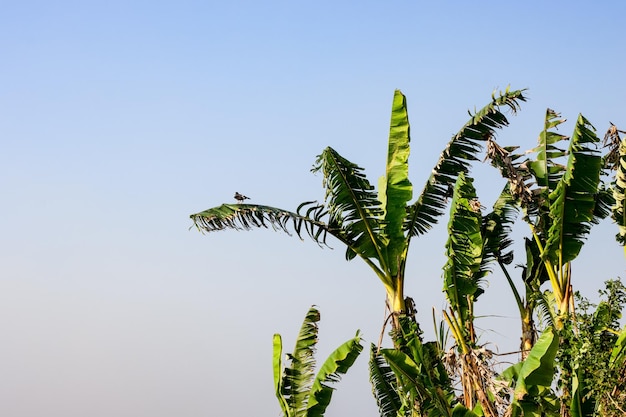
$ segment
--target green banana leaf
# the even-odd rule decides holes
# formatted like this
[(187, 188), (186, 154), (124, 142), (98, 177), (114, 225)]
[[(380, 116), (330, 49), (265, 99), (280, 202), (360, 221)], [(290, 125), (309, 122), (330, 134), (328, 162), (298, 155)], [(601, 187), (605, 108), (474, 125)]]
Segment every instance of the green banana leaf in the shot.
[(609, 366), (613, 368), (618, 368), (623, 367), (626, 363), (626, 327), (624, 327), (620, 333), (616, 341), (609, 360)]
[(372, 343), (370, 350), (370, 360), (369, 364), (370, 376), (370, 381), (372, 385), (374, 395), (379, 409), (380, 417), (397, 417), (400, 415), (403, 405), (402, 399), (398, 392), (398, 386), (396, 377), (391, 368), (384, 359), (378, 352), (378, 348)]
[(282, 339), (280, 334), (275, 334), (273, 337), (273, 374), (275, 394), (285, 417), (291, 417), (291, 410), (284, 395), (283, 380), (283, 373), (284, 371), (282, 359), (283, 358)]
[(427, 415), (433, 417), (445, 416), (451, 417), (454, 403), (456, 401), (449, 377), (441, 361), (441, 353), (438, 348), (436, 342), (422, 343), (417, 325), (406, 318), (401, 319), (401, 327), (402, 331), (398, 338), (399, 349), (381, 349), (380, 354), (396, 376), (398, 383), (399, 394), (403, 401), (403, 405), (412, 408), (416, 415)]
[(447, 260), (443, 273), (444, 283), (444, 290), (451, 308), (460, 319), (464, 329), (467, 330), (465, 325), (472, 320), (471, 315), (473, 301), (483, 292), (479, 282), (485, 275), (481, 268), (483, 258), (482, 217), (480, 211), (480, 204), (476, 198), (476, 193), (472, 183), (472, 179), (467, 177), (461, 172), (457, 179), (453, 194), (448, 227), (448, 240), (446, 244)]
[(318, 372), (308, 395), (308, 402), (307, 417), (322, 417), (330, 403), (334, 388), (327, 384), (331, 383), (338, 382), (341, 375), (345, 374), (354, 363), (363, 349), (359, 332), (356, 335), (353, 339), (347, 341), (330, 354)]
[(223, 204), (223, 205), (205, 210), (201, 212), (190, 215), (194, 224), (200, 232), (207, 233), (229, 229), (240, 230), (250, 230), (254, 228), (271, 228), (290, 234), (290, 224), (297, 233), (302, 238), (303, 229), (319, 242), (325, 242), (325, 235), (328, 231), (327, 226), (321, 219), (322, 213), (313, 210), (307, 211), (307, 215), (303, 215), (289, 211), (269, 206), (248, 204)]
[[(506, 369), (502, 374), (503, 379), (514, 385), (514, 397), (511, 405), (513, 417), (523, 415), (540, 416), (545, 405), (550, 403), (550, 387), (554, 378), (555, 367), (555, 359), (559, 346), (559, 338), (551, 328), (547, 328), (536, 343), (525, 360)], [(544, 400), (539, 402), (538, 398)]]
[(559, 125), (566, 121), (560, 118), (560, 114), (551, 109), (547, 109), (545, 117), (544, 128), (539, 136), (539, 145), (530, 151), (537, 153), (536, 159), (527, 164), (535, 178), (537, 185), (551, 191), (555, 189), (556, 185), (562, 176), (565, 170), (564, 166), (558, 163), (558, 160), (566, 155), (566, 150), (557, 145), (567, 140), (567, 136), (558, 133), (552, 130), (558, 128)]
[(389, 240), (386, 249), (385, 257), (392, 276), (398, 275), (399, 266), (398, 259), (406, 259), (407, 240), (404, 231), (404, 223), (407, 213), (407, 204), (412, 199), (413, 188), (408, 176), (408, 162), (410, 151), (410, 129), (405, 96), (397, 89), (394, 95), (388, 143), (388, 151), (385, 175), (379, 181), (379, 192), (378, 197), (385, 211), (384, 222), (384, 231)]
[(617, 173), (616, 171), (615, 182), (613, 188), (613, 197), (615, 202), (612, 208), (612, 217), (618, 225), (619, 230), (616, 236), (616, 239), (621, 245), (626, 246), (626, 138), (620, 142), (616, 167)]
[(285, 376), (283, 380), (283, 389), (287, 397), (287, 401), (295, 416), (304, 416), (307, 408), (308, 395), (314, 381), (316, 360), (314, 356), (315, 348), (318, 338), (318, 328), (317, 323), (320, 319), (320, 313), (315, 307), (311, 307), (307, 313), (300, 330), (297, 338), (293, 353), (287, 355), (291, 362), (291, 366), (285, 369)]
[(572, 378), (572, 391), (571, 395), (572, 397), (569, 410), (571, 417), (592, 417), (595, 415), (596, 403), (594, 396), (588, 397), (584, 394), (588, 391), (585, 386), (584, 381), (580, 378), (581, 370), (580, 369), (573, 371)]
[(332, 230), (340, 230), (345, 236), (345, 241), (350, 242), (345, 255), (348, 260), (353, 259), (357, 254), (366, 259), (375, 258), (381, 263), (381, 269), (386, 270), (385, 260), (382, 251), (387, 242), (386, 236), (382, 233), (383, 223), (383, 208), (376, 192), (365, 176), (362, 168), (344, 158), (333, 149), (328, 146), (318, 158), (312, 172), (322, 171), (323, 177), (323, 184), (326, 190), (326, 207), (328, 211), (328, 227)]
[(552, 222), (548, 231), (546, 245), (543, 258), (550, 258), (553, 263), (562, 265), (576, 258), (593, 224), (597, 224), (600, 219), (608, 215), (608, 211), (602, 205), (603, 201), (598, 199), (598, 194), (600, 187), (600, 177), (603, 166), (602, 158), (595, 147), (599, 140), (590, 124), (583, 116), (579, 115), (570, 143), (568, 160), (565, 172), (559, 181), (555, 189), (550, 194), (550, 215)]
[(478, 155), (486, 141), (495, 137), (496, 130), (508, 125), (508, 121), (503, 111), (517, 112), (521, 102), (526, 100), (522, 90), (511, 91), (507, 88), (504, 92), (492, 97), (492, 101), (480, 110), (471, 115), (470, 119), (458, 133), (454, 135), (442, 152), (432, 172), (416, 202), (409, 206), (409, 214), (404, 228), (409, 231), (409, 237), (426, 233), (437, 222), (437, 218), (443, 214), (451, 189), (454, 184), (459, 173), (467, 173), (472, 162), (478, 160)]
[(331, 401), (333, 388), (329, 384), (339, 381), (341, 375), (345, 374), (353, 364), (362, 350), (361, 339), (358, 331), (355, 337), (344, 343), (331, 353), (315, 375), (315, 350), (318, 339), (318, 323), (320, 319), (320, 314), (316, 307), (312, 306), (306, 315), (297, 338), (293, 353), (286, 355), (289, 362), (288, 366), (283, 365), (282, 340), (280, 334), (275, 334), (273, 340), (273, 370), (275, 394), (285, 417), (322, 417)]
[(513, 196), (512, 197), (508, 183), (504, 188), (493, 206), (492, 211), (483, 217), (482, 222), (482, 232), (484, 244), (482, 270), (486, 270), (491, 262), (496, 261), (506, 265), (510, 264), (513, 260), (513, 255), (512, 251), (505, 251), (514, 243), (510, 236), (513, 225), (519, 213), (519, 209)]

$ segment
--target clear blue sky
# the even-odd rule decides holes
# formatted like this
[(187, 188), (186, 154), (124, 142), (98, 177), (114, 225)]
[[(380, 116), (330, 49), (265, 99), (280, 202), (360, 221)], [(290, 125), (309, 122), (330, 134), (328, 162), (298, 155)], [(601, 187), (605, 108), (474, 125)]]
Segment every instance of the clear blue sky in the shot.
[[(317, 154), (328, 145), (365, 168), (372, 183), (382, 174), (392, 96), (397, 87), (407, 94), (412, 132), (411, 178), (419, 191), (447, 140), (467, 121), (467, 110), (487, 104), (493, 89), (528, 88), (529, 101), (499, 136), (500, 144), (533, 148), (548, 106), (572, 121), (582, 112), (603, 135), (610, 121), (626, 127), (625, 38), (622, 21), (626, 8), (622, 1), (437, 2), (237, 1), (23, 1), (4, 3), (0, 17), (0, 213), (0, 415), (15, 417), (134, 417), (279, 415), (279, 408), (272, 391), (271, 334), (281, 332), (289, 351), (307, 307), (316, 303), (322, 311), (320, 358), (361, 328), (368, 343), (377, 341), (383, 319), (384, 290), (362, 262), (345, 262), (340, 245), (333, 251), (270, 231), (225, 232), (204, 236), (190, 228), (189, 214), (232, 200), (235, 190), (250, 195), (252, 202), (294, 209), (301, 201), (322, 198), (321, 178), (308, 172)], [(441, 271), (444, 261), (445, 222), (413, 245), (406, 292), (415, 299), (426, 334), (430, 335), (431, 308), (442, 309)], [(616, 227), (607, 221), (598, 227), (574, 268), (574, 285), (593, 297), (604, 280), (622, 274), (625, 260), (613, 239)], [(500, 314), (479, 323), (485, 340), (498, 339), (500, 351), (515, 350), (520, 342), (512, 296), (497, 274), (480, 304), (482, 314)], [(339, 385), (327, 415), (378, 416), (367, 378), (366, 353)], [(484, 205), (502, 185), (494, 170), (478, 168), (476, 185)], [(571, 134), (570, 121), (561, 133)], [(520, 225), (519, 239), (528, 232)]]

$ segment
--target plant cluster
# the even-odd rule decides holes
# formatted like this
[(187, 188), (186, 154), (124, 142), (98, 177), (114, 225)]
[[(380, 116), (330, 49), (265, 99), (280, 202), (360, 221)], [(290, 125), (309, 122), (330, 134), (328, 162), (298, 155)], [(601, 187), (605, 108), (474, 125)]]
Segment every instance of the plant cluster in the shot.
[[(325, 202), (304, 202), (294, 211), (251, 204), (225, 204), (190, 216), (200, 232), (267, 227), (311, 238), (323, 246), (330, 235), (346, 246), (346, 260), (360, 258), (369, 266), (384, 286), (394, 347), (370, 346), (370, 374), (375, 398), (383, 417), (563, 416), (568, 417), (625, 415), (626, 398), (626, 329), (619, 322), (626, 300), (626, 291), (619, 280), (608, 280), (596, 306), (573, 290), (572, 266), (594, 225), (611, 215), (618, 226), (617, 243), (626, 244), (626, 141), (621, 138), (622, 131), (611, 125), (602, 143), (590, 121), (579, 114), (570, 138), (556, 131), (565, 120), (555, 111), (548, 108), (536, 148), (517, 154), (517, 147), (503, 146), (496, 141), (496, 132), (509, 124), (506, 113), (516, 113), (525, 99), (523, 90), (508, 90), (493, 95), (488, 105), (470, 115), (468, 122), (449, 141), (416, 199), (408, 175), (410, 129), (405, 95), (396, 90), (393, 100), (386, 170), (375, 189), (360, 167), (328, 147), (318, 157), (312, 171), (322, 173)], [(276, 394), (285, 416), (321, 416), (330, 402), (331, 386), (354, 362), (361, 349), (359, 334), (331, 355), (315, 377), (313, 356), (319, 312), (313, 308), (308, 314), (288, 367), (283, 367), (281, 336), (274, 338), (274, 370)], [(447, 260), (443, 269), (443, 288), (448, 302), (436, 341), (425, 342), (415, 315), (414, 301), (403, 293), (410, 242), (426, 234), (449, 207), (446, 249)], [(508, 282), (520, 313), (520, 361), (501, 372), (495, 368), (492, 354), (476, 336), (474, 306), (485, 290), (484, 282), (494, 269), (500, 270)], [(486, 158), (501, 174), (506, 185), (490, 211), (480, 203), (469, 168), (479, 159), (484, 148)], [(530, 229), (524, 241), (525, 258), (519, 283), (512, 275), (511, 229), (519, 217)]]

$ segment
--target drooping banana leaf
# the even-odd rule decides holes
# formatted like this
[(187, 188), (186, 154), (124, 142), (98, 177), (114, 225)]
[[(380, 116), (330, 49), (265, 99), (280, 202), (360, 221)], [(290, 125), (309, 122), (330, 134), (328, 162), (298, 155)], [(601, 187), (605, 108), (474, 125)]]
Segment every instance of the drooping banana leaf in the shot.
[(325, 237), (329, 230), (327, 224), (321, 220), (324, 214), (323, 210), (308, 210), (306, 216), (282, 209), (264, 205), (244, 204), (224, 204), (189, 216), (201, 232), (211, 232), (229, 229), (240, 230), (249, 230), (253, 228), (271, 228), (290, 234), (290, 226), (301, 238), (304, 231), (320, 242), (324, 242)]
[(546, 290), (542, 292), (536, 292), (534, 295), (535, 299), (534, 299), (537, 308), (536, 312), (539, 319), (545, 326), (555, 326), (558, 321), (557, 301), (555, 297), (554, 292)]
[(469, 171), (470, 163), (478, 159), (478, 154), (487, 140), (494, 137), (496, 129), (508, 126), (508, 121), (503, 111), (509, 110), (514, 114), (519, 108), (520, 102), (527, 100), (523, 95), (523, 90), (509, 91), (509, 89), (497, 96), (492, 96), (492, 101), (482, 109), (472, 114), (470, 119), (465, 125), (449, 142), (440, 157), (416, 202), (410, 206), (405, 229), (409, 231), (409, 237), (426, 233), (437, 221), (437, 218), (443, 214), (447, 199), (459, 173)]
[(489, 263), (495, 261), (501, 262), (502, 264), (507, 265), (511, 263), (513, 259), (513, 252), (506, 250), (512, 245), (513, 241), (510, 235), (514, 223), (519, 213), (519, 210), (507, 184), (496, 201), (491, 212), (484, 216), (482, 220), (482, 232), (484, 243), (482, 270), (487, 269)]
[(386, 243), (385, 236), (381, 233), (383, 209), (376, 192), (363, 173), (363, 169), (339, 155), (334, 149), (328, 147), (320, 154), (312, 171), (316, 172), (321, 171), (323, 175), (323, 184), (326, 190), (326, 205), (329, 217), (328, 224), (331, 229), (342, 229), (345, 233), (347, 241), (352, 242), (346, 253), (346, 258), (351, 259), (358, 254), (365, 258), (374, 258), (383, 264), (381, 268), (385, 269), (382, 248)]
[(513, 252), (506, 250), (512, 245), (513, 241), (510, 235), (514, 223), (519, 213), (519, 208), (517, 204), (517, 198), (511, 194), (511, 183), (508, 183), (501, 193), (493, 207), (493, 211), (482, 218), (483, 254), (481, 268), (482, 273), (486, 274), (490, 268), (490, 264), (494, 261), (498, 263), (502, 270), (514, 296), (522, 322), (522, 326), (531, 321), (533, 314), (528, 312), (523, 298), (506, 268), (513, 260)]
[(338, 382), (343, 374), (345, 374), (354, 363), (363, 349), (361, 342), (361, 338), (358, 331), (356, 336), (343, 344), (330, 354), (318, 372), (310, 389), (307, 403), (308, 407), (306, 417), (322, 417), (331, 401), (332, 394), (334, 389), (329, 383)]

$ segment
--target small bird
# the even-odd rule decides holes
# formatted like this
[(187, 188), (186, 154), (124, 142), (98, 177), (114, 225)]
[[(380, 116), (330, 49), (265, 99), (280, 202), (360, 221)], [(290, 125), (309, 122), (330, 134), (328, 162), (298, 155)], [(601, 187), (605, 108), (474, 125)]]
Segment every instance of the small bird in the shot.
[(250, 199), (250, 198), (246, 196), (241, 194), (238, 192), (236, 192), (234, 196), (234, 197), (239, 203), (243, 203), (246, 199)]

